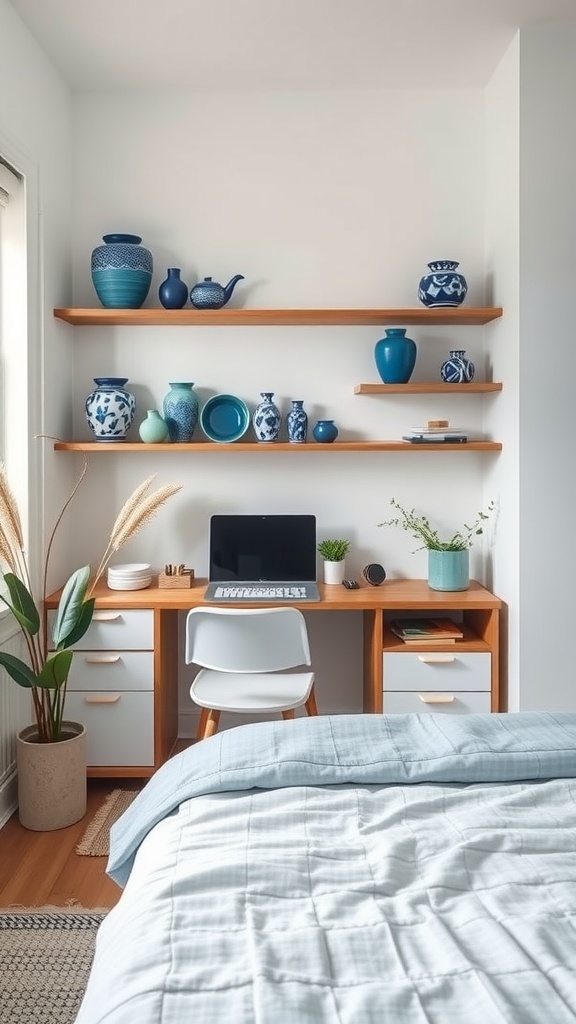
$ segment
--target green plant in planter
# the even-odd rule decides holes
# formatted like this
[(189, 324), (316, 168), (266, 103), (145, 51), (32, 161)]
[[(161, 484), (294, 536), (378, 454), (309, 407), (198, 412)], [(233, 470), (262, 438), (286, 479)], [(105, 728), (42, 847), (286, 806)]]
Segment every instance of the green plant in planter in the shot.
[(18, 507), (9, 486), (4, 465), (0, 462), (0, 558), (7, 570), (0, 572), (6, 589), (0, 598), (12, 611), (23, 635), (28, 654), (28, 662), (0, 650), (0, 662), (13, 681), (31, 692), (39, 742), (52, 743), (62, 740), (62, 725), (68, 678), (73, 656), (72, 648), (86, 632), (91, 622), (95, 601), (91, 594), (112, 556), (148, 522), (169, 497), (181, 489), (181, 485), (166, 485), (151, 493), (149, 491), (154, 475), (148, 478), (134, 491), (121, 510), (113, 526), (107, 546), (94, 577), (88, 564), (76, 570), (64, 585), (56, 613), (52, 637), (55, 649), (49, 653), (41, 611), (46, 595), (47, 572), (50, 552), (56, 531), (87, 470), (86, 460), (83, 472), (63, 507), (49, 539), (44, 567), (42, 598), (38, 602), (33, 595)]
[(327, 539), (319, 542), (317, 546), (317, 550), (326, 561), (331, 561), (336, 562), (343, 561), (350, 547), (350, 541), (343, 539)]
[(448, 540), (441, 540), (437, 531), (431, 525), (427, 517), (423, 515), (417, 515), (414, 509), (408, 511), (392, 497), (390, 503), (401, 515), (378, 524), (380, 526), (394, 526), (402, 528), (421, 543), (415, 551), (425, 548), (429, 550), (440, 551), (457, 551), (469, 549), (472, 545), (475, 537), (483, 534), (484, 524), (495, 510), (495, 504), (492, 500), (488, 506), (486, 512), (480, 511), (472, 525), (464, 524), (462, 529), (456, 531)]

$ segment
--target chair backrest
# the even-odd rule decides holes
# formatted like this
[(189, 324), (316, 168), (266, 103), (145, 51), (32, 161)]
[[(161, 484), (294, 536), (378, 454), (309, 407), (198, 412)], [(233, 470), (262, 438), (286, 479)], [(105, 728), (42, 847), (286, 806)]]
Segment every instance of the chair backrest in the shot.
[(298, 609), (289, 607), (260, 609), (194, 608), (187, 614), (185, 657), (186, 663), (193, 663), (203, 667), (226, 672), (269, 672), (311, 664), (308, 636), (304, 616)]

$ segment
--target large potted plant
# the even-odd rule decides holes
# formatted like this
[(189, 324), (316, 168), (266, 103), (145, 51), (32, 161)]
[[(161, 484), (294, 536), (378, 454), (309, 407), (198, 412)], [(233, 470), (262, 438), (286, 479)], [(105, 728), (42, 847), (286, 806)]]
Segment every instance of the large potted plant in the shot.
[(50, 537), (45, 558), (41, 597), (34, 596), (18, 506), (8, 483), (5, 466), (0, 463), (0, 557), (6, 569), (1, 573), (5, 588), (0, 598), (11, 610), (20, 628), (27, 651), (27, 661), (0, 650), (0, 663), (14, 682), (30, 691), (35, 721), (17, 736), (17, 754), (19, 817), (25, 827), (35, 830), (52, 830), (71, 824), (83, 817), (86, 807), (85, 729), (81, 723), (69, 722), (64, 719), (67, 683), (73, 656), (72, 648), (85, 634), (91, 623), (95, 601), (92, 592), (112, 556), (145, 525), (169, 498), (180, 489), (180, 485), (167, 485), (150, 492), (153, 476), (146, 479), (126, 501), (113, 526), (105, 552), (95, 573), (88, 564), (74, 571), (63, 587), (54, 622), (50, 645), (46, 632), (42, 604), (45, 599), (50, 552), (56, 531), (87, 470), (86, 461), (81, 476), (63, 507)]
[(495, 510), (494, 501), (490, 502), (486, 512), (480, 511), (471, 525), (465, 524), (446, 539), (442, 540), (425, 515), (418, 515), (414, 509), (407, 510), (392, 497), (390, 504), (398, 511), (399, 515), (383, 522), (378, 526), (396, 526), (405, 530), (421, 543), (415, 551), (424, 548), (428, 549), (428, 586), (433, 590), (453, 592), (466, 590), (469, 586), (469, 550), (473, 543), (474, 538), (483, 534), (485, 522)]

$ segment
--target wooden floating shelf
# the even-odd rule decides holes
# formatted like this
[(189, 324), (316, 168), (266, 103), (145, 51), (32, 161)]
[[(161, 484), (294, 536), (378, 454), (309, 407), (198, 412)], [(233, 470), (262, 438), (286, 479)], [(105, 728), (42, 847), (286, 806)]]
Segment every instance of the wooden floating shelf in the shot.
[(153, 309), (61, 308), (54, 309), (54, 317), (76, 326), (252, 326), (382, 326), (388, 323), (425, 326), (442, 325), (484, 325), (502, 316), (502, 307), (465, 307), (429, 309), (423, 308), (343, 309), (229, 309), (225, 307), (218, 310), (199, 310), (192, 308), (177, 310)]
[(420, 382), (401, 384), (367, 383), (358, 384), (354, 388), (354, 394), (374, 395), (391, 394), (466, 393), (480, 393), (501, 392), (503, 385), (499, 382), (478, 382), (474, 381), (469, 383), (454, 383)]
[(54, 447), (55, 451), (112, 453), (143, 452), (175, 452), (212, 453), (249, 452), (268, 453), (289, 452), (293, 453), (316, 452), (328, 453), (341, 452), (412, 452), (417, 451), (466, 452), (475, 451), (494, 452), (501, 451), (503, 445), (499, 442), (481, 441), (472, 441), (465, 443), (434, 443), (415, 444), (396, 440), (382, 441), (344, 441), (331, 443), (249, 442), (239, 442), (224, 443), (204, 442), (148, 444), (133, 442), (55, 442)]

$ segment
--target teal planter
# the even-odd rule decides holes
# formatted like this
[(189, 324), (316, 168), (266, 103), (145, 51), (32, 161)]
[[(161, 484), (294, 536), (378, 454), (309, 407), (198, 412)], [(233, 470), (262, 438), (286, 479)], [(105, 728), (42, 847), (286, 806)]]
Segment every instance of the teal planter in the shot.
[(428, 554), (428, 587), (434, 590), (451, 592), (467, 590), (469, 586), (469, 549), (453, 551), (441, 551), (429, 549)]

